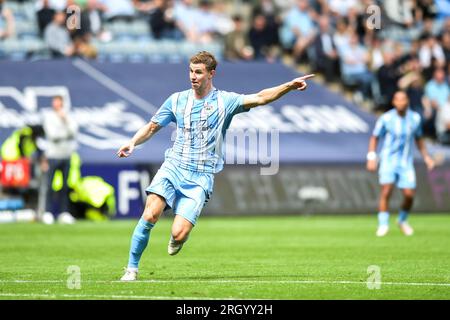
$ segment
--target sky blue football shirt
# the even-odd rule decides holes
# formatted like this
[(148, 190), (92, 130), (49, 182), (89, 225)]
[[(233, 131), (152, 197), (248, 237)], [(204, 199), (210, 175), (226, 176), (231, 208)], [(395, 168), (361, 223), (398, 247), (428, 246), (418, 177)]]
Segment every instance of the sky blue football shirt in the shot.
[(384, 142), (380, 154), (380, 171), (387, 169), (398, 169), (409, 168), (413, 166), (413, 155), (414, 141), (422, 136), (421, 119), (418, 113), (408, 109), (404, 117), (402, 117), (398, 114), (396, 109), (392, 109), (381, 116), (378, 120), (373, 131), (373, 135), (379, 138), (384, 137)]
[(182, 168), (199, 172), (216, 173), (222, 170), (224, 161), (223, 158), (223, 141), (225, 137), (225, 133), (229, 126), (234, 115), (248, 110), (243, 108), (244, 95), (220, 90), (213, 88), (207, 96), (200, 100), (195, 99), (193, 90), (191, 89), (172, 94), (163, 104), (151, 120), (161, 126), (165, 126), (172, 122), (176, 123), (177, 129), (176, 138), (173, 147), (165, 151), (166, 159), (175, 163)]

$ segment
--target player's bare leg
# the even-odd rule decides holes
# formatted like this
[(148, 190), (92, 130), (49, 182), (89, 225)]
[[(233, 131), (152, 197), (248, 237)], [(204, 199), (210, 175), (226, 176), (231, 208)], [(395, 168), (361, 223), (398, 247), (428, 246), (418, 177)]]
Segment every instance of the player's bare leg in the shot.
[(138, 269), (138, 265), (143, 252), (147, 246), (150, 236), (150, 231), (158, 220), (162, 213), (166, 205), (165, 198), (155, 194), (150, 194), (147, 198), (143, 214), (136, 227), (133, 234), (131, 244), (128, 266), (124, 275), (121, 279), (121, 281), (132, 281), (137, 280)]
[(379, 204), (378, 223), (379, 222), (377, 231), (376, 235), (380, 237), (384, 236), (388, 233), (389, 229), (389, 202), (394, 186), (393, 184), (385, 184), (381, 186), (381, 191), (380, 195)]
[(158, 195), (152, 193), (147, 196), (146, 203), (142, 217), (145, 220), (151, 223), (155, 224), (159, 219), (166, 205), (165, 199), (162, 197)]
[(409, 212), (412, 207), (414, 199), (415, 194), (415, 190), (413, 189), (402, 189), (403, 195), (403, 204), (402, 202), (401, 210), (399, 214), (398, 223), (400, 229), (406, 236), (410, 236), (413, 235), (414, 231), (412, 227), (409, 224), (407, 220)]
[(184, 243), (186, 242), (193, 227), (192, 223), (180, 215), (176, 215), (173, 222), (172, 226), (171, 237), (168, 246), (168, 251), (169, 255), (176, 255), (181, 249)]

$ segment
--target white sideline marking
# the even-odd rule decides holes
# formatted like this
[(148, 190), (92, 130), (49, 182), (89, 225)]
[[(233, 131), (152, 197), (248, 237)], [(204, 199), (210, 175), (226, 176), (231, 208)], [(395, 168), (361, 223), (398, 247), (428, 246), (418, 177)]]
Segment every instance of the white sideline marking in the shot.
[[(200, 283), (223, 284), (236, 283), (267, 284), (353, 284), (366, 285), (367, 281), (348, 281), (344, 280), (338, 281), (316, 280), (186, 280), (180, 279), (182, 280), (141, 280), (126, 282), (127, 283)], [(450, 283), (415, 282), (381, 282), (381, 285), (406, 286), (427, 286), (446, 287), (450, 287)], [(67, 280), (0, 280), (0, 283), (65, 283)], [(118, 280), (117, 281), (99, 280), (82, 280), (83, 283), (90, 283), (99, 284), (103, 283), (107, 284), (116, 283), (126, 283)]]
[(0, 297), (22, 297), (29, 298), (33, 297), (50, 298), (56, 299), (57, 298), (97, 298), (128, 299), (143, 299), (166, 300), (202, 300), (234, 300), (237, 298), (222, 298), (200, 297), (186, 297), (164, 296), (130, 295), (108, 295), (86, 294), (31, 294), (9, 293), (0, 293)]

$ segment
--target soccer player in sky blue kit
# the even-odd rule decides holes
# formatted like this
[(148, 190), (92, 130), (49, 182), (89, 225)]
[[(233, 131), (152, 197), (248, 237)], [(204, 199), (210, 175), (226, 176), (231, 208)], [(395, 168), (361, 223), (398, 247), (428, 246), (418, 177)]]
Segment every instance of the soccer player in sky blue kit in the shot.
[(398, 221), (399, 228), (405, 235), (409, 236), (413, 234), (413, 230), (407, 220), (409, 212), (412, 206), (415, 193), (416, 183), (416, 178), (414, 166), (413, 149), (413, 142), (415, 141), (428, 169), (432, 170), (435, 164), (433, 159), (428, 154), (422, 136), (421, 119), (419, 114), (413, 111), (408, 108), (409, 102), (406, 92), (398, 91), (394, 95), (392, 101), (393, 109), (385, 113), (378, 119), (369, 142), (369, 151), (367, 155), (367, 169), (370, 171), (375, 171), (377, 167), (377, 156), (376, 152), (378, 140), (384, 137), (384, 141), (379, 158), (379, 182), (381, 186), (381, 193), (379, 202), (378, 225), (376, 235), (380, 237), (385, 236), (389, 230), (389, 200), (395, 184), (402, 190), (404, 199), (399, 212)]
[(165, 209), (172, 208), (175, 214), (167, 252), (172, 256), (178, 253), (187, 239), (199, 216), (204, 204), (211, 196), (213, 189), (214, 174), (222, 170), (224, 162), (222, 152), (224, 135), (234, 115), (247, 111), (254, 107), (267, 104), (278, 99), (292, 90), (305, 90), (307, 86), (306, 80), (315, 75), (306, 75), (272, 88), (265, 89), (255, 94), (245, 95), (219, 90), (214, 87), (212, 81), (216, 73), (217, 62), (213, 54), (203, 51), (195, 55), (190, 60), (189, 70), (191, 89), (173, 94), (166, 100), (147, 125), (141, 128), (128, 143), (120, 148), (116, 154), (120, 157), (128, 157), (136, 147), (149, 139), (161, 128), (172, 122), (176, 123), (177, 133), (174, 145), (165, 152), (165, 160), (147, 189), (147, 199), (143, 214), (132, 235), (128, 266), (121, 281), (132, 281), (137, 279), (139, 261), (149, 241), (150, 232)]

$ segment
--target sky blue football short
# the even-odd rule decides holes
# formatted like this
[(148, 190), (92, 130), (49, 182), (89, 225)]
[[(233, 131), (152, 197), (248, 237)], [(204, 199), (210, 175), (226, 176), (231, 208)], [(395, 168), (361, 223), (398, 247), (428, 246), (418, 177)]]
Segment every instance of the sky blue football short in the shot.
[(415, 167), (409, 166), (408, 167), (398, 168), (384, 168), (379, 170), (379, 182), (381, 185), (388, 184), (396, 184), (397, 187), (401, 189), (416, 189), (416, 176), (414, 168)]
[(151, 184), (146, 190), (146, 194), (154, 193), (163, 197), (166, 201), (166, 206), (165, 210), (172, 208), (175, 214), (182, 216), (194, 225), (195, 225), (198, 218), (204, 205), (212, 195), (214, 179), (214, 175), (211, 173), (195, 172), (181, 168), (169, 160), (166, 160), (153, 178)]

